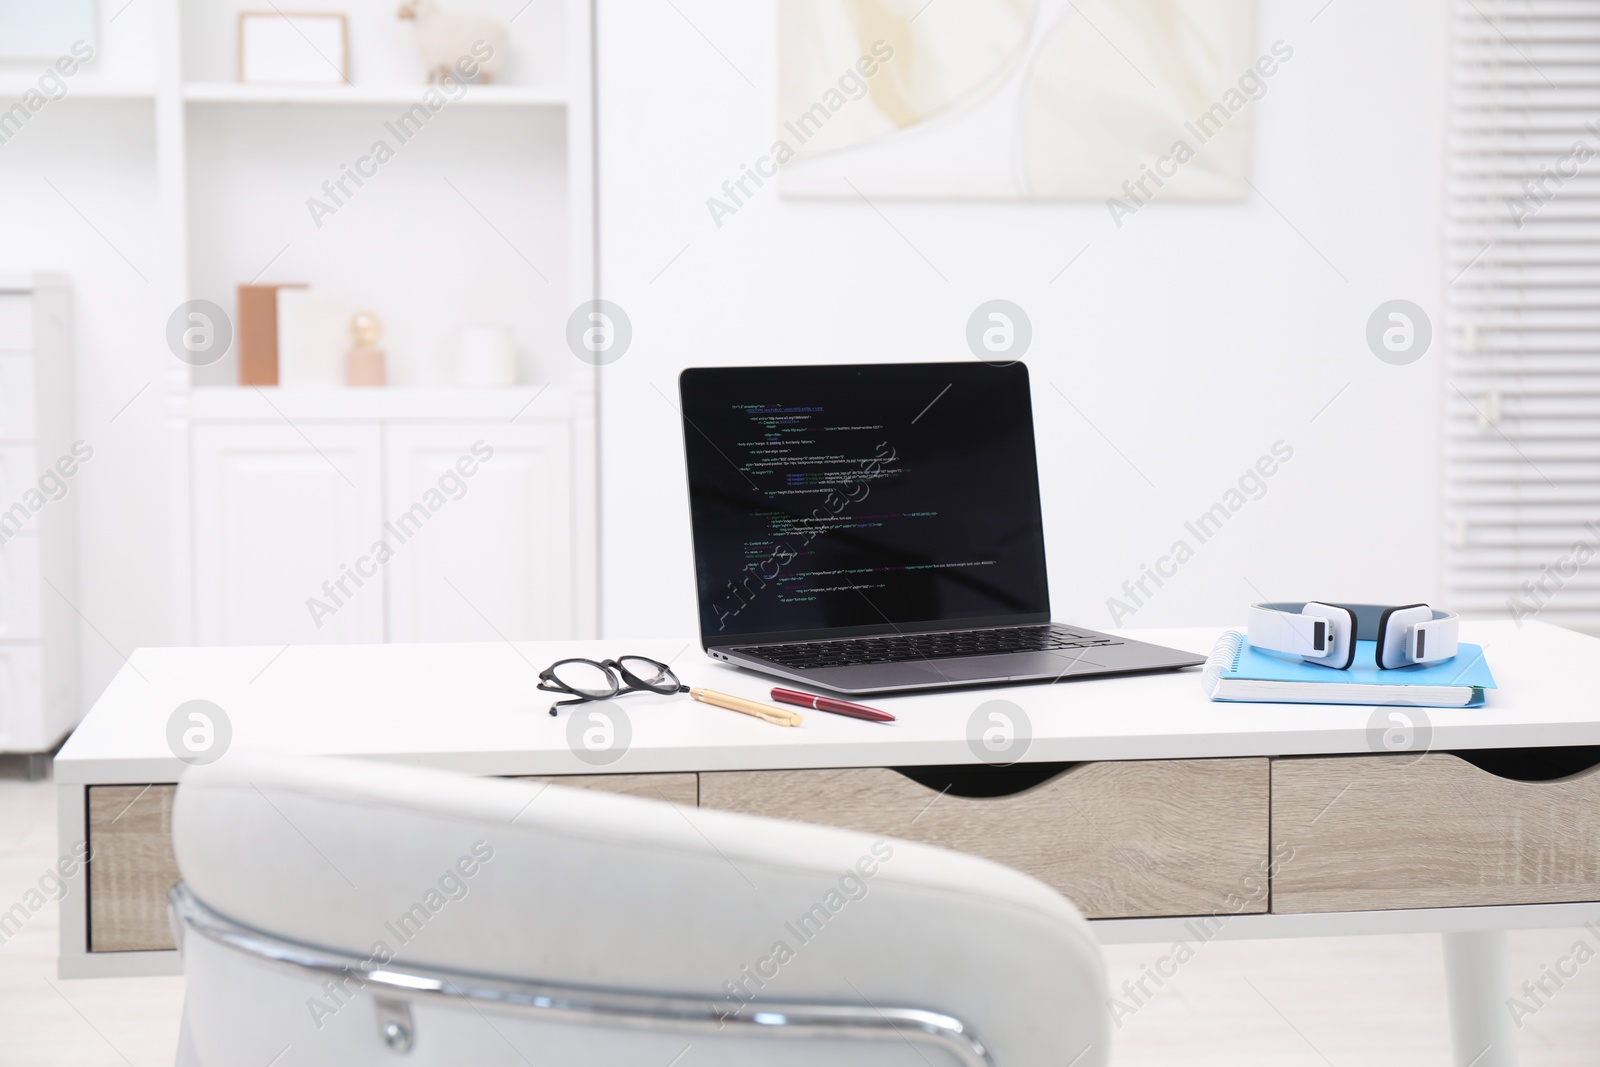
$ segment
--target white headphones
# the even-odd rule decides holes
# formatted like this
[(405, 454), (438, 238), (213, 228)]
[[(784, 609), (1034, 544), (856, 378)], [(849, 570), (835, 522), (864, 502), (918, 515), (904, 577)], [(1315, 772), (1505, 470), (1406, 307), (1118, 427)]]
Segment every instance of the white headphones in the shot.
[(1274, 602), (1251, 605), (1247, 639), (1253, 647), (1301, 657), (1302, 661), (1340, 670), (1348, 669), (1354, 661), (1356, 640), (1370, 640), (1376, 643), (1376, 664), (1381, 669), (1442, 662), (1458, 654), (1459, 615), (1418, 604), (1396, 606), (1315, 602)]

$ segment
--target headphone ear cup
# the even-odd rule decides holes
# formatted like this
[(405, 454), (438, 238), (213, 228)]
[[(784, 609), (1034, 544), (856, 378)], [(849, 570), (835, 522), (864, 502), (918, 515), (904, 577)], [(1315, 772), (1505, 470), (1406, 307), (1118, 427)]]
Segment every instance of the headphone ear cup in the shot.
[(1335, 621), (1331, 648), (1335, 653), (1343, 652), (1342, 659), (1309, 662), (1318, 662), (1323, 666), (1337, 670), (1347, 670), (1353, 664), (1357, 638), (1357, 623), (1355, 613), (1346, 606), (1322, 602), (1307, 602), (1301, 610), (1306, 614), (1324, 615)]
[(1376, 636), (1375, 661), (1379, 669), (1392, 669), (1409, 665), (1413, 662), (1407, 650), (1405, 637), (1408, 628), (1432, 618), (1433, 610), (1427, 604), (1411, 604), (1390, 607), (1384, 610), (1380, 617)]
[(1339, 611), (1343, 612), (1346, 622), (1344, 631), (1347, 637), (1347, 654), (1343, 664), (1340, 669), (1348, 670), (1352, 665), (1355, 657), (1357, 644), (1357, 621), (1355, 613), (1350, 609), (1346, 607), (1335, 605)]
[(1389, 624), (1396, 608), (1390, 606), (1381, 613), (1375, 638), (1375, 664), (1380, 669), (1390, 669), (1390, 665), (1386, 660), (1385, 652), (1389, 644)]

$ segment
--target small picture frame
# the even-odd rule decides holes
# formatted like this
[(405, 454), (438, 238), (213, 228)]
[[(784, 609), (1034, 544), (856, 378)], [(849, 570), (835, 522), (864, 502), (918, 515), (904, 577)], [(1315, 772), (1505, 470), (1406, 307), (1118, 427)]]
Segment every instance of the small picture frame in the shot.
[(241, 11), (238, 16), (238, 73), (240, 83), (268, 85), (336, 85), (348, 83), (348, 30), (346, 17), (343, 13), (272, 12)]

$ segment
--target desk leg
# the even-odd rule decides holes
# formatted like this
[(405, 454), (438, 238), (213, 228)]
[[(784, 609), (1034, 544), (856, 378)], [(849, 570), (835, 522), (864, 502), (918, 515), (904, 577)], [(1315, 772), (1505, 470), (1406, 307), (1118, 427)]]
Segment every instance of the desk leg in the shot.
[(1517, 1061), (1516, 1032), (1506, 1005), (1510, 984), (1506, 933), (1499, 931), (1442, 934), (1453, 1048), (1454, 1067), (1515, 1067)]

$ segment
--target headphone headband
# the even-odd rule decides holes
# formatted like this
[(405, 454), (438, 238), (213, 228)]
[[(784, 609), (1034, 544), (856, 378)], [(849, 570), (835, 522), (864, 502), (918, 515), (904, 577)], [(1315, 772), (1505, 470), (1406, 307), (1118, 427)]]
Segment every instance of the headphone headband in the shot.
[(1458, 646), (1459, 615), (1421, 604), (1399, 605), (1346, 604), (1315, 602), (1260, 602), (1249, 609), (1248, 643), (1260, 649), (1301, 657), (1303, 661), (1342, 670), (1352, 666), (1357, 641), (1373, 641), (1376, 645), (1376, 665), (1382, 669), (1441, 662), (1455, 656)]

